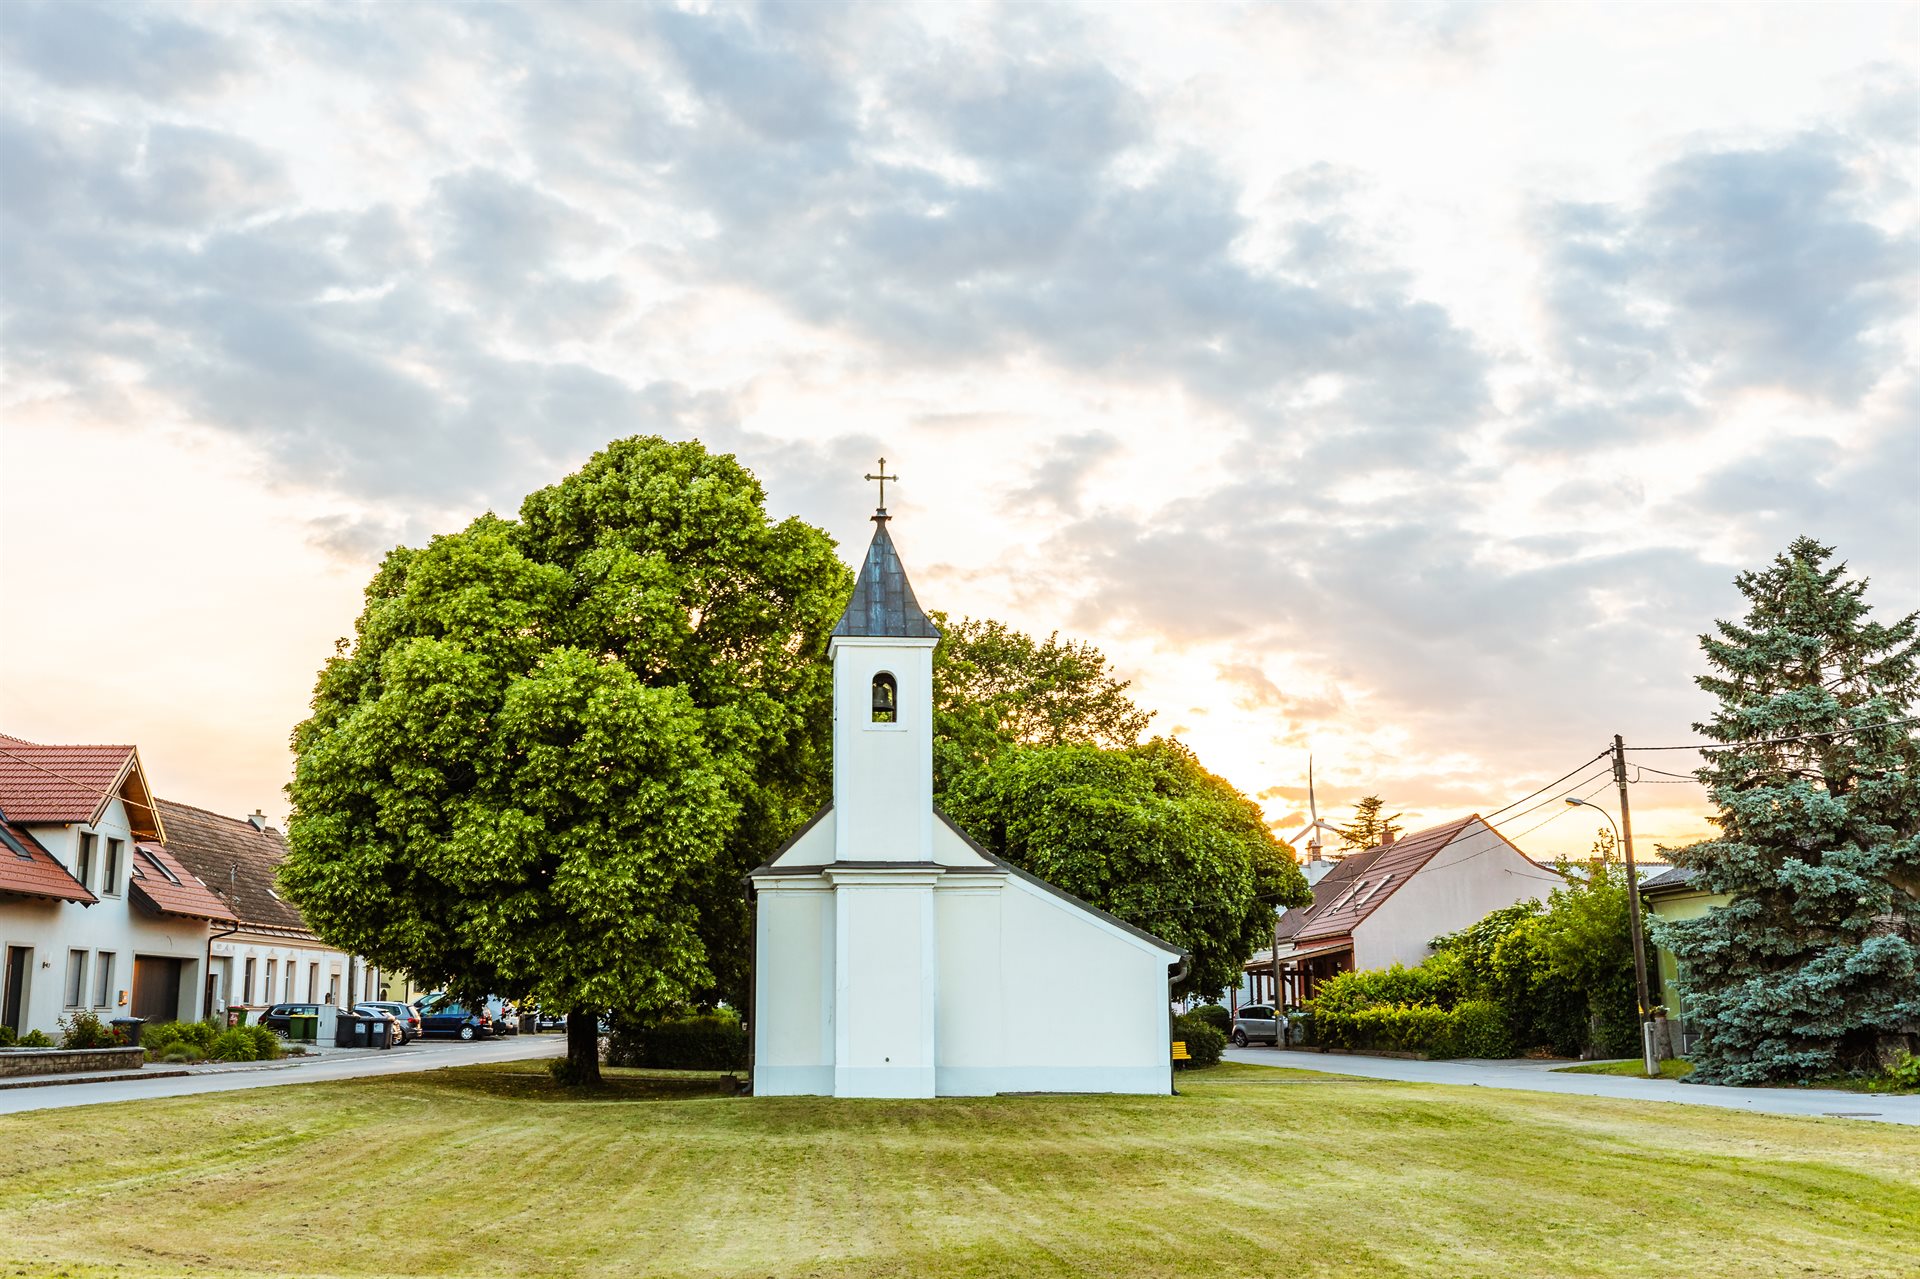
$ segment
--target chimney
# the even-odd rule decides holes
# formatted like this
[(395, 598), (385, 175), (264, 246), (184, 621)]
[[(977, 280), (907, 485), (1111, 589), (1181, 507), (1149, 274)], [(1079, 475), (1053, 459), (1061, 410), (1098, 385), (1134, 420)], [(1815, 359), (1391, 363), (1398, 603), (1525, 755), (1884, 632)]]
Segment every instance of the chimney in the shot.
[(1309, 844), (1309, 863), (1324, 861), (1322, 842), (1318, 839), (1316, 831), (1316, 837)]
[(1389, 830), (1383, 834), (1380, 845), (1382, 848), (1393, 845), (1397, 838), (1397, 832)]
[(262, 811), (257, 810), (246, 819), (259, 831), (264, 831), (268, 820)]

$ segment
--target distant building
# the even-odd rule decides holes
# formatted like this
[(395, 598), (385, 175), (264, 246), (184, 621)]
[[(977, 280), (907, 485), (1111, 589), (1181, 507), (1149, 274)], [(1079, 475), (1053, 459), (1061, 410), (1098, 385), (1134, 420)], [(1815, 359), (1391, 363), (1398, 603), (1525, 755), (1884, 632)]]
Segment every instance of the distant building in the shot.
[(19, 1034), (35, 1030), (53, 1034), (61, 1017), (84, 1008), (106, 1019), (129, 1015), (153, 1019), (194, 1019), (202, 1013), (210, 928), (236, 922), (228, 907), (164, 848), (165, 830), (149, 789), (136, 747), (129, 745), (44, 745), (0, 734), (0, 1022)]
[(274, 879), (288, 852), (284, 836), (259, 813), (248, 819), (231, 818), (163, 798), (156, 803), (167, 830), (167, 848), (218, 895), (234, 915), (233, 924), (217, 930), (211, 940), (211, 1007), (218, 1012), (231, 1005), (255, 1007), (285, 1002), (323, 1003), (341, 1006), (379, 997), (380, 973), (365, 961), (322, 942), (309, 928), (295, 905), (278, 894)]
[(1564, 882), (1559, 875), (1534, 863), (1477, 814), (1447, 824), (1399, 837), (1337, 860), (1314, 882), (1312, 904), (1284, 912), (1275, 923), (1279, 948), (1278, 985), (1273, 950), (1259, 952), (1246, 963), (1248, 1001), (1294, 1006), (1309, 998), (1319, 984), (1339, 972), (1417, 964), (1431, 953), (1432, 938), (1468, 927), (1492, 911), (1528, 900), (1543, 900)]
[[(1640, 882), (1640, 895), (1648, 910), (1660, 920), (1669, 921), (1696, 918), (1731, 902), (1732, 894), (1711, 892), (1698, 884), (1695, 870), (1683, 867), (1667, 867)], [(1655, 962), (1657, 985), (1656, 1002), (1666, 1008), (1672, 1052), (1681, 1056), (1691, 1055), (1698, 1036), (1690, 1022), (1681, 984), (1685, 971), (1676, 956), (1656, 943), (1651, 945)]]

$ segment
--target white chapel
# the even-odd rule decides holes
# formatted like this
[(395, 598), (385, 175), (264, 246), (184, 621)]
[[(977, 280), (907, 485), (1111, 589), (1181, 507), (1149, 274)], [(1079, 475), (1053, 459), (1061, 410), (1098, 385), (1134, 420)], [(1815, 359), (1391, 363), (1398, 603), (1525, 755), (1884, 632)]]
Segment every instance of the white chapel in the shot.
[(754, 897), (753, 1077), (755, 1094), (914, 1097), (1032, 1092), (1168, 1093), (1171, 1089), (1169, 984), (1186, 960), (1181, 950), (987, 853), (934, 808), (932, 796), (932, 656), (939, 634), (918, 604), (889, 534), (883, 504), (851, 601), (830, 640), (834, 696), (832, 801), (749, 879)]

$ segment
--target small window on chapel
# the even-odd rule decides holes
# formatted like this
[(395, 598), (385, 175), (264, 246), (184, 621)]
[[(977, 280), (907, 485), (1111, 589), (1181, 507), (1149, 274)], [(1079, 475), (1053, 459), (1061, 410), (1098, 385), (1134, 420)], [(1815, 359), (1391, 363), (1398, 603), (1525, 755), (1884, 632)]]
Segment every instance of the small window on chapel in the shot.
[(894, 723), (898, 720), (896, 680), (891, 673), (883, 672), (875, 675), (872, 682), (872, 723)]

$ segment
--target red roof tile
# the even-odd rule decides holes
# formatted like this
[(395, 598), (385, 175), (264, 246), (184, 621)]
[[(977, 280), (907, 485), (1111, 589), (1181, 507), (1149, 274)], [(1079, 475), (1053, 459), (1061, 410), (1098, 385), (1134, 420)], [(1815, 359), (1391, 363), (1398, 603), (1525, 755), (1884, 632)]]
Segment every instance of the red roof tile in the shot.
[(175, 801), (156, 799), (167, 830), (167, 849), (219, 895), (247, 925), (313, 936), (297, 908), (274, 892), (275, 876), (288, 851), (283, 835), (271, 825), (260, 830), (247, 820), (231, 818)]
[(161, 846), (144, 842), (138, 843), (129, 881), (134, 899), (154, 912), (228, 923), (238, 922), (231, 910), (196, 876)]
[[(1313, 911), (1293, 940), (1302, 951), (1317, 940), (1345, 937), (1406, 882), (1434, 856), (1479, 820), (1475, 815), (1448, 824), (1424, 830), (1359, 854), (1353, 873), (1342, 876), (1331, 895)], [(1316, 887), (1316, 901), (1322, 896), (1319, 890), (1335, 877), (1330, 871)]]
[(98, 899), (77, 881), (27, 830), (10, 822), (0, 821), (0, 894), (14, 894), (91, 905)]
[(0, 733), (0, 811), (10, 821), (27, 824), (93, 823), (116, 793), (127, 803), (129, 820), (138, 834), (159, 833), (158, 821), (139, 766), (136, 747), (129, 745), (44, 745)]

